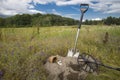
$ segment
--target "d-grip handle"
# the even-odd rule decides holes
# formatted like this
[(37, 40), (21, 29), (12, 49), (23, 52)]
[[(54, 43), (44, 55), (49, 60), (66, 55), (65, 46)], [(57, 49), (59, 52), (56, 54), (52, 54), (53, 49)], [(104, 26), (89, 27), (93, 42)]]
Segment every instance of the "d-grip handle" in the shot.
[(82, 13), (84, 13), (88, 10), (89, 6), (89, 4), (80, 4), (80, 9)]
[(82, 14), (81, 15), (80, 22), (78, 28), (79, 30), (81, 27), (82, 21), (84, 13), (88, 10), (89, 6), (89, 4), (80, 4), (80, 9)]

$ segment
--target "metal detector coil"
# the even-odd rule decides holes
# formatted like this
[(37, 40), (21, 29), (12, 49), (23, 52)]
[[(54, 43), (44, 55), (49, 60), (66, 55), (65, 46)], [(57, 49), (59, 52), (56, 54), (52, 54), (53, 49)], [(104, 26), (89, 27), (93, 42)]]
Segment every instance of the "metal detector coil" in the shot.
[(77, 61), (80, 68), (81, 69), (87, 72), (92, 72), (90, 73), (97, 71), (98, 69), (98, 65), (94, 63), (97, 63), (97, 60), (90, 55), (83, 53), (84, 54), (80, 54), (78, 57)]

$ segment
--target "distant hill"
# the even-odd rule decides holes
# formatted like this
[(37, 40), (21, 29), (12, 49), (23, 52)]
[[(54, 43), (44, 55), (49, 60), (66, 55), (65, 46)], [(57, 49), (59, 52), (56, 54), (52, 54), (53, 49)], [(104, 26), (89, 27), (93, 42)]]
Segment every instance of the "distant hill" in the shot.
[(31, 14), (33, 15), (28, 14), (24, 14), (20, 15), (18, 14), (14, 16), (3, 18), (1, 16), (0, 21), (0, 26), (3, 27), (28, 27), (29, 26), (30, 27), (35, 26), (39, 27), (50, 26), (59, 26), (70, 25), (74, 25), (78, 24), (78, 20), (75, 20), (71, 18), (63, 17), (58, 15), (50, 14), (42, 14), (39, 13), (35, 14)]

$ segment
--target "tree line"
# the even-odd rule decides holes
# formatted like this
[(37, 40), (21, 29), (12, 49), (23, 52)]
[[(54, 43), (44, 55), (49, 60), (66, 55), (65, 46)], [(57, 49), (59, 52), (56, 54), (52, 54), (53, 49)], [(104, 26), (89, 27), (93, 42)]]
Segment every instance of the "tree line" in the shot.
[[(31, 27), (35, 26), (40, 27), (45, 26), (43, 27), (48, 26), (67, 26), (72, 25), (76, 25), (80, 22), (77, 20), (75, 20), (71, 18), (68, 18), (57, 15), (51, 14), (42, 14), (39, 13), (35, 14), (31, 14), (33, 15), (27, 14), (23, 14), (21, 15), (17, 14), (17, 15), (5, 18), (0, 18), (0, 27)], [(105, 19), (97, 21), (93, 20), (85, 20), (83, 23), (83, 24), (88, 25), (120, 25), (120, 16), (119, 18), (113, 17), (109, 16), (111, 17), (108, 17)]]
[(110, 16), (105, 19), (99, 20), (98, 21), (94, 20), (86, 20), (82, 23), (84, 24), (87, 25), (120, 25), (120, 17), (118, 18)]
[(30, 27), (35, 26), (39, 27), (40, 25), (40, 27), (45, 26), (59, 26), (70, 25), (74, 25), (78, 24), (78, 20), (75, 20), (71, 18), (68, 18), (57, 15), (51, 14), (42, 14), (38, 13), (36, 14), (31, 15), (29, 14), (24, 14), (20, 15), (18, 14), (14, 16), (5, 18), (0, 18), (0, 27)]

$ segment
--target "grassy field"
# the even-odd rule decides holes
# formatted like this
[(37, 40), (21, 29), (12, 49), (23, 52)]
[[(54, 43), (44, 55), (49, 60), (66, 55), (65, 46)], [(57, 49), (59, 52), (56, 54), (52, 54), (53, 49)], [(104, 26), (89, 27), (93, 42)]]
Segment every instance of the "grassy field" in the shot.
[[(68, 49), (73, 48), (74, 44), (75, 37), (77, 29), (76, 26), (65, 27), (61, 26), (62, 27), (49, 27), (39, 28), (39, 29), (35, 27), (33, 28), (1, 28), (0, 31), (0, 80), (1, 80), (1, 78), (4, 80), (46, 80), (47, 73), (46, 73), (44, 68), (42, 64), (42, 60), (46, 59), (45, 58), (44, 56), (40, 56), (40, 53), (51, 55), (60, 54), (58, 55), (66, 56), (67, 54)], [(78, 42), (78, 48), (82, 54), (83, 51), (92, 55), (104, 63), (108, 65), (113, 66), (115, 67), (120, 66), (120, 26), (82, 26)], [(89, 74), (86, 80), (120, 80), (120, 72), (112, 70), (107, 69), (100, 66), (99, 75), (97, 75)], [(108, 32), (108, 41), (105, 45), (103, 42), (105, 35), (106, 32)]]

